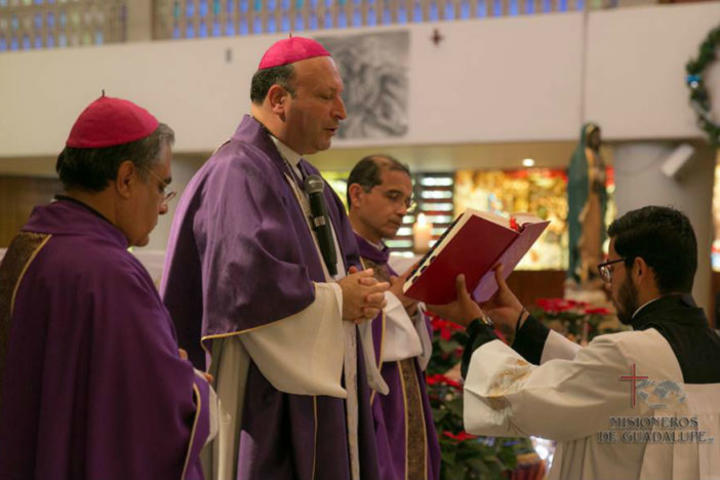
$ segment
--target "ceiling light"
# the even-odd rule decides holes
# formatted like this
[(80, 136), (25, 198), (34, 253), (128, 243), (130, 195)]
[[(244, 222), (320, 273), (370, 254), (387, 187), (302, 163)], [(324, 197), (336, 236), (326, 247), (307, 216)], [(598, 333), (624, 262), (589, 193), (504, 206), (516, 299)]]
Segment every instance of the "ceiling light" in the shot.
[(535, 164), (535, 160), (531, 158), (526, 158), (522, 160), (522, 165), (525, 167), (533, 167)]

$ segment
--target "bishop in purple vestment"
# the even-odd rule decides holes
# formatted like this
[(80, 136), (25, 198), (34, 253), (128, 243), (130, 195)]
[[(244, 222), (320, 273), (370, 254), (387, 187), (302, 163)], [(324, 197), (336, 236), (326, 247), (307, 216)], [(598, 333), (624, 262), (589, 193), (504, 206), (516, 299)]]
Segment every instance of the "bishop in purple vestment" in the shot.
[(349, 217), (358, 242), (361, 260), (365, 267), (373, 269), (378, 280), (391, 281), (392, 287), (386, 294), (388, 298), (387, 306), (372, 323), (375, 359), (389, 390), (387, 394), (374, 393), (371, 398), (375, 426), (381, 479), (386, 480), (425, 480), (439, 478), (440, 458), (439, 444), (426, 391), (424, 371), (431, 353), (430, 326), (416, 302), (402, 295), (403, 278), (398, 276), (389, 263), (389, 249), (383, 242), (383, 238), (394, 238), (411, 203), (412, 189), (410, 173), (406, 166), (389, 156), (375, 155), (362, 159), (352, 170), (348, 179), (348, 199)]
[(0, 477), (4, 480), (51, 479), (65, 480), (204, 479), (198, 455), (209, 434), (210, 386), (178, 352), (173, 324), (147, 271), (128, 250), (129, 245), (145, 245), (159, 215), (167, 211), (165, 187), (169, 184), (172, 131), (144, 110), (126, 101), (102, 96), (81, 114), (58, 161), (58, 171), (67, 193), (48, 205), (36, 207), (27, 223), (12, 242), (0, 266)]
[(226, 479), (374, 480), (379, 476), (364, 353), (353, 322), (373, 318), (382, 307), (386, 285), (373, 280), (371, 272), (353, 272), (358, 263), (356, 242), (340, 201), (326, 183), (322, 192), (328, 216), (314, 220), (329, 227), (337, 261), (335, 265), (326, 264), (315, 236), (304, 179), (319, 172), (300, 156), (326, 149), (345, 113), (341, 98), (342, 82), (330, 55), (316, 41), (295, 37), (275, 43), (264, 57), (251, 85), (252, 116), (245, 116), (231, 139), (220, 147), (192, 179), (182, 197), (173, 223), (161, 289), (164, 301), (175, 320), (181, 344), (198, 366), (206, 365), (214, 375), (221, 402), (230, 413), (204, 465), (213, 476)]

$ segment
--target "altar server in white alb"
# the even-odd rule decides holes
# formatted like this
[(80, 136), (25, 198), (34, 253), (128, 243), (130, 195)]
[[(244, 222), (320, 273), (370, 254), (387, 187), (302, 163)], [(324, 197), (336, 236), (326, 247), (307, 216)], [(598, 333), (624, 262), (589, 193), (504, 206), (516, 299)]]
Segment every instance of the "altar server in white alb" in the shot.
[[(710, 328), (702, 310), (696, 306), (690, 294), (697, 265), (696, 237), (686, 216), (671, 208), (650, 206), (629, 212), (612, 223), (607, 231), (611, 239), (608, 261), (598, 266), (601, 276), (609, 285), (619, 319), (634, 330), (599, 336), (584, 349), (549, 330), (526, 311), (498, 274), (499, 291), (480, 307), (469, 298), (462, 276), (458, 278), (458, 300), (452, 304), (434, 308), (438, 313), (466, 325), (470, 336), (463, 362), (465, 381), (464, 423), (470, 433), (500, 436), (535, 435), (558, 441), (549, 479), (614, 479), (683, 480), (720, 478), (720, 336)], [(511, 347), (496, 339), (488, 325), (490, 319), (506, 330), (517, 331)]]

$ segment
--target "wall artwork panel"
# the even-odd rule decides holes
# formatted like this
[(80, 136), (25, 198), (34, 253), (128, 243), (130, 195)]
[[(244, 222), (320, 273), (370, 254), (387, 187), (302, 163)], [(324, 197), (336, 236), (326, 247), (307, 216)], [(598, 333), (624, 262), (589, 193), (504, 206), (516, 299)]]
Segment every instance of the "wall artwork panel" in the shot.
[(400, 137), (406, 134), (408, 129), (409, 39), (409, 31), (392, 31), (379, 33), (321, 37), (315, 38), (330, 51), (337, 64), (345, 86), (343, 97), (346, 106), (348, 117), (340, 126), (338, 137), (342, 139), (354, 139)]

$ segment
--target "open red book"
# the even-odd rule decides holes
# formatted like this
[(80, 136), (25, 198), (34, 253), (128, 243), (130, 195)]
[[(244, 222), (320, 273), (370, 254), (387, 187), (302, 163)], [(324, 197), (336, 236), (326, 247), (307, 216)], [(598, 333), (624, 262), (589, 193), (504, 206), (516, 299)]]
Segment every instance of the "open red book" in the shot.
[(479, 302), (487, 301), (498, 289), (492, 269), (496, 264), (504, 264), (503, 274), (506, 279), (524, 255), (545, 229), (549, 223), (529, 214), (513, 214), (509, 219), (491, 213), (468, 209), (447, 229), (429, 252), (425, 255), (404, 285), (405, 295), (428, 304), (448, 304), (456, 299), (455, 279), (460, 273), (465, 274), (466, 283), (474, 299)]

